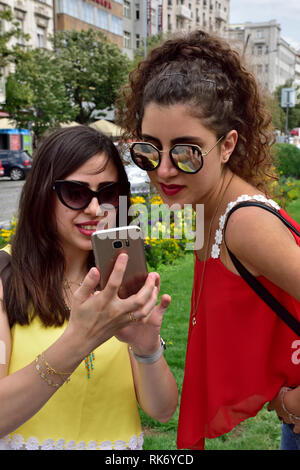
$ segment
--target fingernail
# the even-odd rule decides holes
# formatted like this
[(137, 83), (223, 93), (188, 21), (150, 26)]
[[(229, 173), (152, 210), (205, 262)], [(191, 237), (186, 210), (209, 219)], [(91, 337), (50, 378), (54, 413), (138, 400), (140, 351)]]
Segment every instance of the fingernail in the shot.
[(98, 276), (98, 270), (96, 268), (92, 268), (89, 273), (90, 277), (94, 279), (96, 279)]
[(152, 281), (152, 279), (156, 279), (157, 275), (157, 273), (153, 272), (152, 271), (149, 275), (149, 277)]

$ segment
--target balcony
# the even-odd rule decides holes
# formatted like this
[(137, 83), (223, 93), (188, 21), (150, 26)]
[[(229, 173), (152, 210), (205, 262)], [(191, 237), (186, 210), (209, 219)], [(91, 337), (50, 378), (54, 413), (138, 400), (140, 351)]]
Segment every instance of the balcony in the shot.
[(176, 12), (176, 16), (180, 17), (184, 19), (191, 20), (192, 14), (192, 13), (189, 8), (188, 8), (183, 5), (179, 5), (181, 6), (177, 6)]
[(217, 8), (216, 11), (215, 15), (216, 19), (217, 20), (227, 22), (227, 14), (223, 9), (219, 8)]

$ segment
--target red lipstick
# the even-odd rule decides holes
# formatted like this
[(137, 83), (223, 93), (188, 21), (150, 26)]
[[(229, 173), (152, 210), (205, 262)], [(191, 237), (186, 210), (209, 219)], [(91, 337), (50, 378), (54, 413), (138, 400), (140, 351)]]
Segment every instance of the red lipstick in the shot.
[(80, 233), (87, 236), (91, 236), (94, 231), (96, 230), (97, 226), (99, 223), (99, 221), (88, 221), (84, 222), (77, 224), (76, 225)]
[(180, 185), (176, 185), (172, 184), (168, 185), (166, 184), (160, 183), (162, 190), (167, 196), (173, 196), (180, 192), (185, 186)]

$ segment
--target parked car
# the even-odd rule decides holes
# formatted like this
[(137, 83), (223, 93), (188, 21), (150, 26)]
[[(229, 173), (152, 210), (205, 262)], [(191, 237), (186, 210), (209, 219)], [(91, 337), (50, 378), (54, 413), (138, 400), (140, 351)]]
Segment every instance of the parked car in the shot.
[(1, 176), (7, 176), (11, 178), (11, 180), (16, 181), (24, 179), (26, 175), (30, 170), (32, 165), (32, 159), (29, 155), (25, 150), (20, 151), (10, 150), (0, 150), (0, 161), (4, 169), (4, 174)]
[(4, 176), (4, 169), (0, 160), (0, 176)]

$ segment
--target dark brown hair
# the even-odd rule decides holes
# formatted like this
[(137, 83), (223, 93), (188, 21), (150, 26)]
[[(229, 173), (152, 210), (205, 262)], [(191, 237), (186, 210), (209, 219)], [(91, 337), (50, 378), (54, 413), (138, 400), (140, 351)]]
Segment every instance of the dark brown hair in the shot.
[[(108, 137), (89, 127), (83, 126), (74, 126), (56, 131), (44, 139), (34, 156), (32, 169), (28, 175), (22, 191), (19, 207), (19, 216), (15, 235), (12, 240), (11, 255), (11, 270), (10, 275), (3, 285), (4, 297), (4, 305), (11, 327), (14, 323), (29, 324), (31, 318), (28, 306), (33, 306), (34, 315), (38, 315), (45, 326), (62, 325), (69, 314), (63, 301), (62, 284), (65, 266), (64, 255), (57, 236), (55, 220), (53, 220), (55, 199), (53, 188), (53, 181), (63, 179), (81, 166), (95, 154), (104, 152), (113, 162), (118, 172), (118, 179), (121, 184), (121, 194), (128, 196), (129, 205), (129, 183), (118, 150)], [(89, 254), (88, 267), (95, 265), (92, 250)]]
[(270, 146), (274, 140), (270, 114), (264, 102), (255, 78), (243, 65), (239, 54), (230, 47), (228, 43), (219, 38), (202, 31), (195, 31), (189, 34), (180, 35), (171, 39), (154, 49), (145, 60), (140, 63), (136, 69), (131, 72), (128, 85), (124, 87), (119, 103), (120, 110), (118, 121), (125, 131), (125, 139), (140, 138), (141, 126), (145, 108), (151, 102), (166, 106), (179, 103), (188, 105), (192, 116), (199, 117), (204, 125), (214, 131), (218, 138), (234, 129), (238, 131), (238, 141), (228, 163), (232, 171), (260, 189), (267, 191), (266, 182), (267, 176), (271, 176), (272, 160)]

